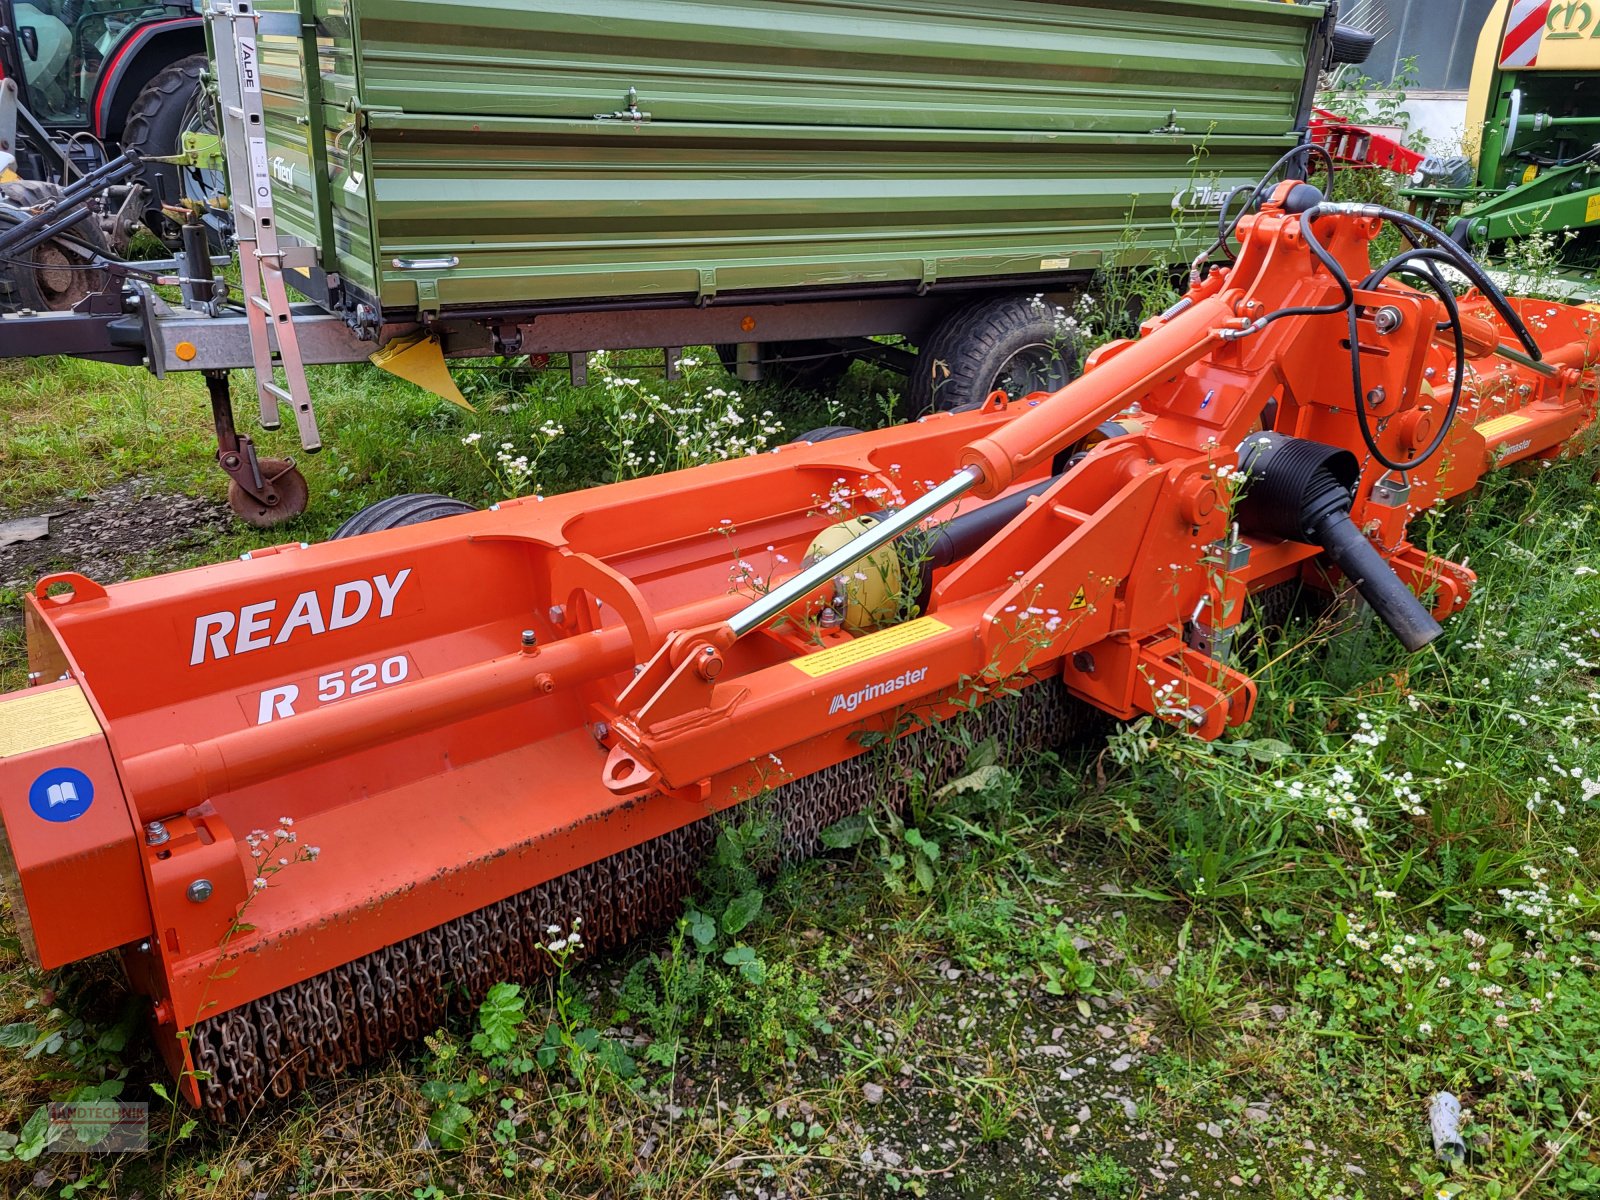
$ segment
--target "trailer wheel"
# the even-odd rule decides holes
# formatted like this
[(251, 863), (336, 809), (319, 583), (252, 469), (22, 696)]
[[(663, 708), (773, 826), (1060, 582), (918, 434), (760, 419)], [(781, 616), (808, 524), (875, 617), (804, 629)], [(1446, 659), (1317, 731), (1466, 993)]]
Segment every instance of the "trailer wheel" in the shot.
[[(122, 146), (156, 158), (180, 154), (182, 135), (187, 132), (220, 133), (213, 104), (201, 81), (208, 66), (207, 55), (197, 53), (172, 63), (152, 77), (134, 100), (123, 128)], [(169, 163), (146, 162), (142, 177), (151, 190), (144, 223), (171, 248), (179, 248), (179, 224), (163, 213), (161, 205), (188, 199), (202, 201), (226, 191), (221, 172), (182, 167)], [(214, 245), (222, 245), (225, 219), (207, 209), (206, 221)]]
[(436, 494), (419, 493), (393, 496), (367, 506), (348, 519), (333, 534), (331, 540), (335, 540), (418, 524), (478, 510), (475, 506), (452, 498)]
[(246, 491), (235, 481), (230, 480), (227, 496), (230, 508), (245, 523), (255, 528), (271, 529), (305, 513), (310, 492), (303, 475), (290, 459), (263, 458), (258, 460), (262, 478), (267, 481), (276, 503), (268, 504)]
[(908, 417), (980, 403), (994, 390), (1003, 390), (1015, 399), (1039, 391), (1055, 391), (1077, 376), (1077, 351), (1070, 334), (1060, 327), (1054, 305), (1038, 298), (1013, 295), (987, 298), (958, 309), (941, 321), (919, 351), (918, 364), (910, 376), (905, 408)]
[[(26, 309), (41, 312), (69, 311), (86, 296), (104, 286), (107, 273), (92, 266), (92, 256), (57, 239), (52, 240), (14, 256), (14, 260), (0, 265), (0, 309), (11, 311)], [(17, 180), (0, 185), (0, 224), (13, 225), (28, 213), (49, 207), (59, 200), (62, 190), (57, 184), (34, 180)], [(93, 215), (86, 215), (66, 232), (65, 236), (95, 254), (109, 255), (104, 235)]]

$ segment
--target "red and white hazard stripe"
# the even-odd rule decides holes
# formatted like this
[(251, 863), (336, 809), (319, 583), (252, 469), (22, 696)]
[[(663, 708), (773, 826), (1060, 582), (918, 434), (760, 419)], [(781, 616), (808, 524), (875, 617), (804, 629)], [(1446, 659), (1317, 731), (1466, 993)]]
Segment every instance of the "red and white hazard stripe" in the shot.
[(1525, 68), (1536, 66), (1543, 33), (1549, 16), (1550, 0), (1515, 0), (1507, 24), (1507, 31), (1500, 54), (1500, 67), (1505, 68)]

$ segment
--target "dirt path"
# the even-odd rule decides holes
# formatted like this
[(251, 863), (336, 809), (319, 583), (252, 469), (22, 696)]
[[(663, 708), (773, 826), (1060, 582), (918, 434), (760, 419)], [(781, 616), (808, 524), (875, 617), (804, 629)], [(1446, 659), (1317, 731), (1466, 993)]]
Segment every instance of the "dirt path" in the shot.
[(47, 537), (0, 546), (0, 674), (21, 664), (6, 661), (12, 652), (8, 635), (22, 626), (21, 594), (31, 588), (42, 575), (69, 569), (106, 584), (171, 568), (228, 529), (230, 513), (219, 501), (160, 491), (148, 480), (136, 479), (114, 485), (86, 500), (59, 499), (0, 513), (0, 525), (22, 518), (49, 514)]

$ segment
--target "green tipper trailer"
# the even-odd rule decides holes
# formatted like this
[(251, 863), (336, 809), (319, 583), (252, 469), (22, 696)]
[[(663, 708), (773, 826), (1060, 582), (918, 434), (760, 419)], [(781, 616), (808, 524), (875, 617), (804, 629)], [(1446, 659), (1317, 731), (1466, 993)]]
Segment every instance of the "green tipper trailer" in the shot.
[[(866, 336), (900, 332), (952, 359), (938, 335), (980, 304), (996, 305), (1018, 375), (1038, 383), (1025, 354), (1038, 337), (1017, 297), (1077, 289), (1103, 264), (1178, 260), (1214, 234), (1219, 201), (1301, 141), (1318, 73), (1331, 56), (1333, 5), (1272, 0), (1160, 0), (1143, 4), (930, 0), (261, 0), (259, 48), (270, 174), (280, 236), (314, 251), (315, 263), (290, 280), (368, 339), (419, 320), (441, 334), (446, 354), (470, 342), (526, 352), (715, 343), (740, 346), (740, 374), (829, 354), (874, 351)], [(945, 383), (947, 401), (982, 395), (1008, 368), (997, 358)], [(913, 395), (929, 391), (930, 372), (914, 372)]]

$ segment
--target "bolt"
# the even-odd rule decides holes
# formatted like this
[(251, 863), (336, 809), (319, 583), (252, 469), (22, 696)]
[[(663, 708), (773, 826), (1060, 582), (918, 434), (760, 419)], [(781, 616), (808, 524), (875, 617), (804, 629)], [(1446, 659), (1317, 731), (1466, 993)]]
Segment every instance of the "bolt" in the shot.
[(526, 629), (521, 632), (521, 643), (524, 649), (531, 649), (535, 647), (537, 643), (537, 639), (535, 631), (531, 629)]
[(564, 608), (558, 604), (550, 607), (548, 614), (549, 619), (552, 624), (561, 625), (564, 621)]
[(1384, 388), (1380, 386), (1372, 389), (1366, 394), (1366, 403), (1368, 407), (1376, 407), (1384, 402), (1386, 398), (1386, 392)]
[(1380, 335), (1390, 334), (1402, 326), (1404, 319), (1404, 315), (1401, 310), (1391, 305), (1386, 305), (1378, 310), (1374, 317), (1374, 327)]
[(610, 732), (609, 725), (604, 721), (594, 723), (592, 730), (593, 738), (598, 742), (603, 742), (608, 737)]
[(161, 821), (154, 820), (147, 823), (145, 830), (147, 844), (151, 846), (159, 846), (169, 841), (170, 837), (169, 832)]
[(196, 880), (189, 885), (186, 893), (190, 901), (201, 904), (210, 898), (214, 890), (212, 883), (206, 879), (202, 878)]
[(148, 940), (144, 940), (139, 943), (137, 947), (138, 952), (144, 954), (149, 954), (152, 949), (152, 943)]
[(716, 649), (710, 645), (702, 648), (701, 653), (702, 657), (707, 658), (713, 657), (716, 653)]

